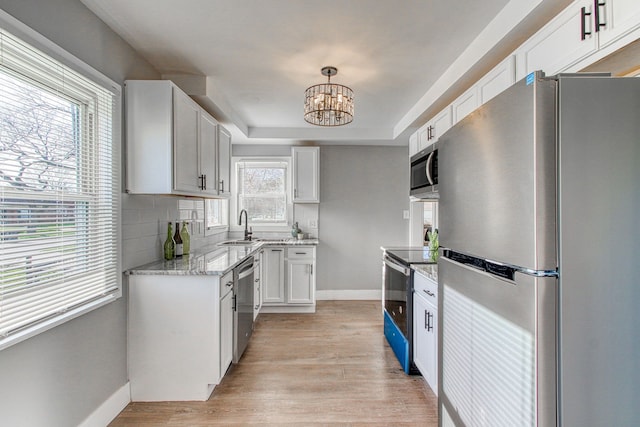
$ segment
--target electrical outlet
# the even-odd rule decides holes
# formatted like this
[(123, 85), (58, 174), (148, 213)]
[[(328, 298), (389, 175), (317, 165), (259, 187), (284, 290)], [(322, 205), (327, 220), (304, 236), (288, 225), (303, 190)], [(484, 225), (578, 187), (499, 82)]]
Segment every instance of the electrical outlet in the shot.
[(317, 228), (317, 221), (314, 219), (309, 219), (308, 222), (308, 227), (311, 228)]
[(403, 219), (410, 219), (410, 215), (409, 210), (403, 210)]

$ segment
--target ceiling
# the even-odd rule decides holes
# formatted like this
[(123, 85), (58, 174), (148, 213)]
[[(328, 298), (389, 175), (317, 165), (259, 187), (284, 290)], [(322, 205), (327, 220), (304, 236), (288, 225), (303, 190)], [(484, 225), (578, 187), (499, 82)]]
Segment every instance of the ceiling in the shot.
[[(431, 93), (438, 83), (448, 79), (454, 84), (462, 85), (465, 72), (472, 67), (500, 59), (490, 55), (492, 49), (523, 17), (532, 16), (532, 5), (561, 2), (552, 0), (327, 0), (321, 1), (291, 0), (81, 0), (164, 76), (173, 80), (206, 108), (232, 131), (234, 143), (275, 143), (309, 141), (336, 144), (361, 144), (406, 145), (406, 137), (424, 118), (425, 107), (438, 100), (443, 93)], [(303, 120), (303, 94), (308, 86), (327, 81), (320, 73), (322, 66), (335, 66), (340, 71), (331, 81), (352, 87), (355, 94), (355, 119), (351, 124), (334, 128), (317, 127)], [(547, 18), (538, 16), (538, 22)]]

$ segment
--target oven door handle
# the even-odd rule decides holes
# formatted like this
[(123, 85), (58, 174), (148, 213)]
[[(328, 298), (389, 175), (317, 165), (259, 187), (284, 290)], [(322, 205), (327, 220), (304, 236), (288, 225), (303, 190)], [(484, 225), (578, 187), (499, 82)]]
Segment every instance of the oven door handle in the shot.
[(402, 273), (405, 276), (410, 276), (410, 269), (404, 266), (398, 264), (394, 262), (389, 258), (385, 256), (384, 261), (385, 265), (397, 271)]

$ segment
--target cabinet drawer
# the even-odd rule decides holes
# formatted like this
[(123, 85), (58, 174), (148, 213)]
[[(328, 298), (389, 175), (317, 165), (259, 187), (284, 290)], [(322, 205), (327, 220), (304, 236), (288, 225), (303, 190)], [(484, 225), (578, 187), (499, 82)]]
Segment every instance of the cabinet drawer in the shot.
[(436, 282), (426, 277), (421, 274), (416, 272), (414, 275), (413, 286), (414, 284), (414, 291), (424, 297), (432, 304), (436, 307), (438, 306), (438, 286)]
[(228, 292), (232, 291), (233, 287), (233, 272), (231, 271), (222, 276), (220, 279), (220, 298), (222, 299)]
[(314, 247), (291, 247), (287, 249), (287, 259), (305, 259), (314, 257)]

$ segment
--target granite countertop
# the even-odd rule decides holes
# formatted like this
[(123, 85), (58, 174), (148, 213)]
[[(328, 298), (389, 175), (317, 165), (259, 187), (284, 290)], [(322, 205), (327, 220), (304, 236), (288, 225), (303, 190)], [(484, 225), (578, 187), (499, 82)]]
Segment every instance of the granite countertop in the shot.
[(422, 275), (429, 279), (433, 280), (437, 282), (438, 280), (438, 264), (411, 264), (411, 268), (417, 273)]
[(188, 255), (169, 261), (163, 260), (157, 261), (127, 270), (124, 274), (131, 275), (222, 275), (229, 271), (239, 264), (247, 257), (256, 253), (264, 246), (290, 246), (315, 245), (319, 243), (318, 239), (280, 239), (274, 240), (262, 239), (250, 245), (230, 245), (226, 246), (216, 245), (197, 250)]

